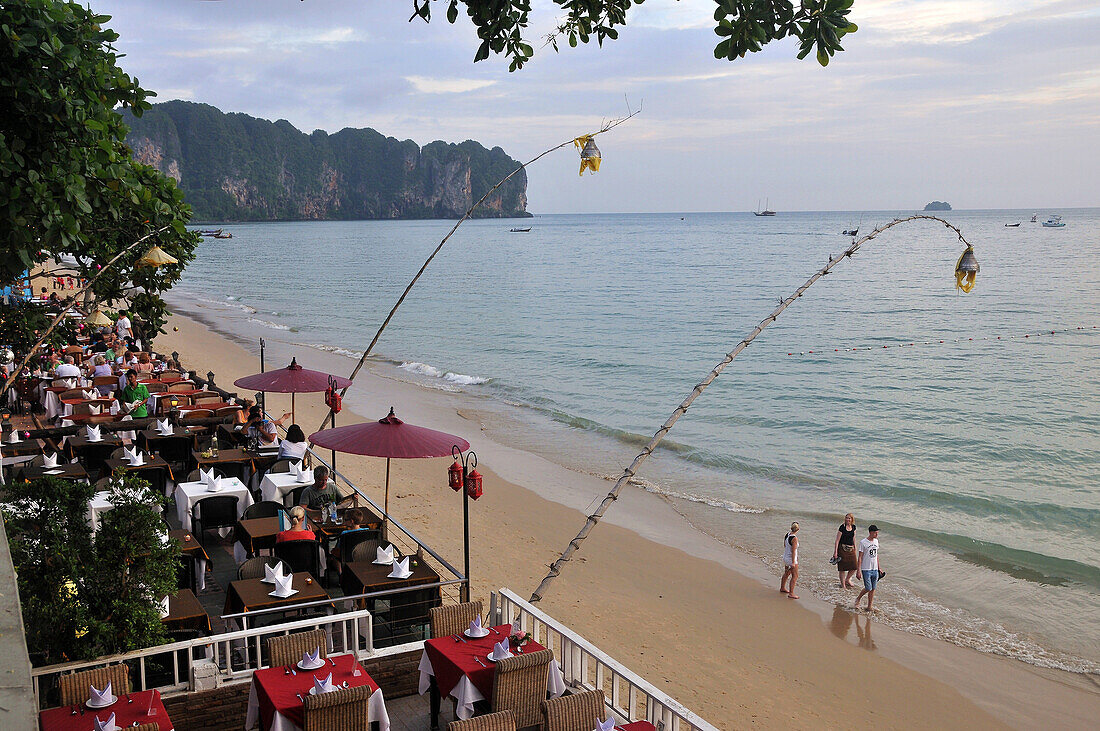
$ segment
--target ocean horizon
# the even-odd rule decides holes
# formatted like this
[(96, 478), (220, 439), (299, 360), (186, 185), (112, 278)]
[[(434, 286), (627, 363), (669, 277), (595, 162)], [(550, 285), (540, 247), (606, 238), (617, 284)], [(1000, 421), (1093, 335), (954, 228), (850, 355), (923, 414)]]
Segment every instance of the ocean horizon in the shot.
[[(862, 535), (871, 521), (882, 527), (884, 583), (877, 619), (901, 629), (1048, 667), (1100, 673), (1100, 630), (1093, 619), (1100, 594), (1100, 551), (1094, 535), (1100, 519), (1100, 418), (1095, 414), (1100, 378), (1092, 365), (1100, 338), (1100, 209), (1041, 209), (931, 212), (960, 227), (982, 264), (973, 293), (955, 293), (953, 267), (963, 247), (952, 232), (930, 221), (909, 223), (884, 233), (811, 289), (740, 355), (682, 419), (638, 476), (637, 486), (665, 496), (698, 529), (775, 567), (784, 528), (795, 518), (803, 524), (804, 587), (829, 602), (847, 602), (828, 563), (839, 518), (853, 511)], [(919, 211), (782, 212), (772, 219), (744, 213), (540, 214), (524, 219), (479, 219), (466, 222), (433, 262), (380, 341), (373, 356), (410, 381), (467, 399), (495, 438), (584, 472), (613, 480), (698, 381), (791, 291), (851, 242), (839, 232), (859, 225), (860, 232)], [(414, 272), (453, 224), (452, 220), (225, 223), (234, 239), (205, 240), (168, 301), (174, 311), (216, 313), (219, 326), (240, 339), (269, 338), (346, 355), (351, 367)], [(1065, 216), (1064, 230), (1029, 223), (1032, 214)], [(531, 233), (509, 233), (509, 222), (521, 220)]]

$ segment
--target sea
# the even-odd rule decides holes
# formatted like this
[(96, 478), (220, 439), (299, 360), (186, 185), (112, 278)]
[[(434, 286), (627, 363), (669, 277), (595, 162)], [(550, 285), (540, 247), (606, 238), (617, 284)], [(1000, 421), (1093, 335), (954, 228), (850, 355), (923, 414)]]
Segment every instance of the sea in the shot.
[[(828, 562), (842, 515), (853, 512), (862, 538), (871, 522), (879, 525), (884, 578), (876, 603), (879, 620), (900, 629), (1042, 666), (1080, 673), (1100, 674), (1100, 209), (956, 211), (942, 213), (974, 247), (981, 267), (973, 292), (958, 293), (952, 271), (964, 246), (956, 232), (933, 220), (910, 221), (884, 231), (811, 287), (739, 355), (694, 403), (638, 474), (637, 487), (663, 495), (696, 529), (779, 570), (782, 536), (793, 519), (801, 523), (803, 590), (843, 607), (852, 600)], [(780, 213), (773, 218), (741, 213), (541, 215), (521, 220), (472, 220), (459, 227), (420, 279), (378, 342), (372, 357), (410, 381), (458, 395), (478, 410), (491, 436), (612, 483), (679, 403), (779, 302), (852, 242), (842, 231), (857, 227), (861, 236), (915, 211)], [(451, 220), (225, 224), (233, 239), (204, 239), (180, 283), (166, 298), (174, 310), (216, 312), (220, 326), (243, 338), (263, 337), (348, 355), (348, 372), (424, 260), (455, 224)], [(1030, 220), (1060, 214), (1066, 226), (1050, 229)], [(563, 545), (579, 526), (566, 526)]]

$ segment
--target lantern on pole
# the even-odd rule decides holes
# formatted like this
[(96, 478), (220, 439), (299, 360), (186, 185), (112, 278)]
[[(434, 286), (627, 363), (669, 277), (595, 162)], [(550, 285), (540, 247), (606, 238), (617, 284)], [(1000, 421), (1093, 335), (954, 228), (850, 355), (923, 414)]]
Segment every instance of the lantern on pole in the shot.
[(448, 484), (451, 489), (455, 491), (462, 489), (464, 483), (463, 476), (463, 469), (460, 463), (456, 460), (448, 469)]
[(474, 469), (468, 473), (465, 479), (465, 487), (466, 493), (471, 499), (476, 500), (483, 495), (482, 480), (482, 475)]
[(138, 261), (138, 266), (149, 266), (156, 267), (178, 263), (178, 259), (170, 255), (155, 245), (147, 251)]
[(448, 469), (449, 486), (456, 491), (462, 490), (463, 500), (464, 554), (464, 574), (466, 582), (462, 589), (463, 601), (469, 601), (470, 593), (470, 560), (469, 537), (469, 498), (477, 499), (483, 494), (482, 485), (482, 476), (476, 471), (477, 455), (470, 449), (464, 455), (458, 445), (454, 445), (451, 450), (455, 461)]
[(955, 271), (956, 279), (956, 288), (968, 294), (975, 285), (976, 274), (980, 271), (980, 266), (976, 258), (972, 245), (968, 245), (958, 260)]
[(601, 154), (594, 140), (594, 135), (582, 135), (574, 140), (575, 147), (580, 151), (581, 162), (579, 174), (582, 175), (585, 169), (589, 169), (593, 172), (598, 172), (601, 161)]

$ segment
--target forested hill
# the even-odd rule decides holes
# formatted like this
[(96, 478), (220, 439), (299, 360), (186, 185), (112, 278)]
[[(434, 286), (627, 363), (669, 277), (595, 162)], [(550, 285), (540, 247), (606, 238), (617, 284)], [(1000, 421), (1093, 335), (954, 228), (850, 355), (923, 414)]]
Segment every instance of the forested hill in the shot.
[[(453, 144), (437, 141), (420, 147), (414, 142), (386, 137), (372, 129), (345, 129), (331, 135), (319, 130), (307, 135), (284, 120), (273, 122), (238, 113), (224, 113), (210, 105), (179, 101), (156, 104), (139, 118), (124, 112), (130, 130), (127, 141), (139, 161), (152, 165), (177, 180), (194, 212), (193, 221), (344, 219), (458, 218), (493, 185), (520, 165), (497, 146), (490, 151), (475, 141)], [(526, 174), (522, 170), (484, 202), (475, 215), (482, 217), (526, 217)]]

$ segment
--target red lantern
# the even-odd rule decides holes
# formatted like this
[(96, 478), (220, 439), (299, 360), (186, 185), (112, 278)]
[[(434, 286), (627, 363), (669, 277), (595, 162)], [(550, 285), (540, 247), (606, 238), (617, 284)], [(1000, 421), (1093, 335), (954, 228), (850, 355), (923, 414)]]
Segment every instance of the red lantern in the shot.
[(460, 490), (463, 486), (462, 467), (458, 461), (455, 461), (448, 469), (448, 483), (451, 488), (456, 491)]
[(482, 480), (482, 476), (474, 469), (467, 474), (465, 486), (466, 491), (470, 498), (476, 500), (483, 495)]

